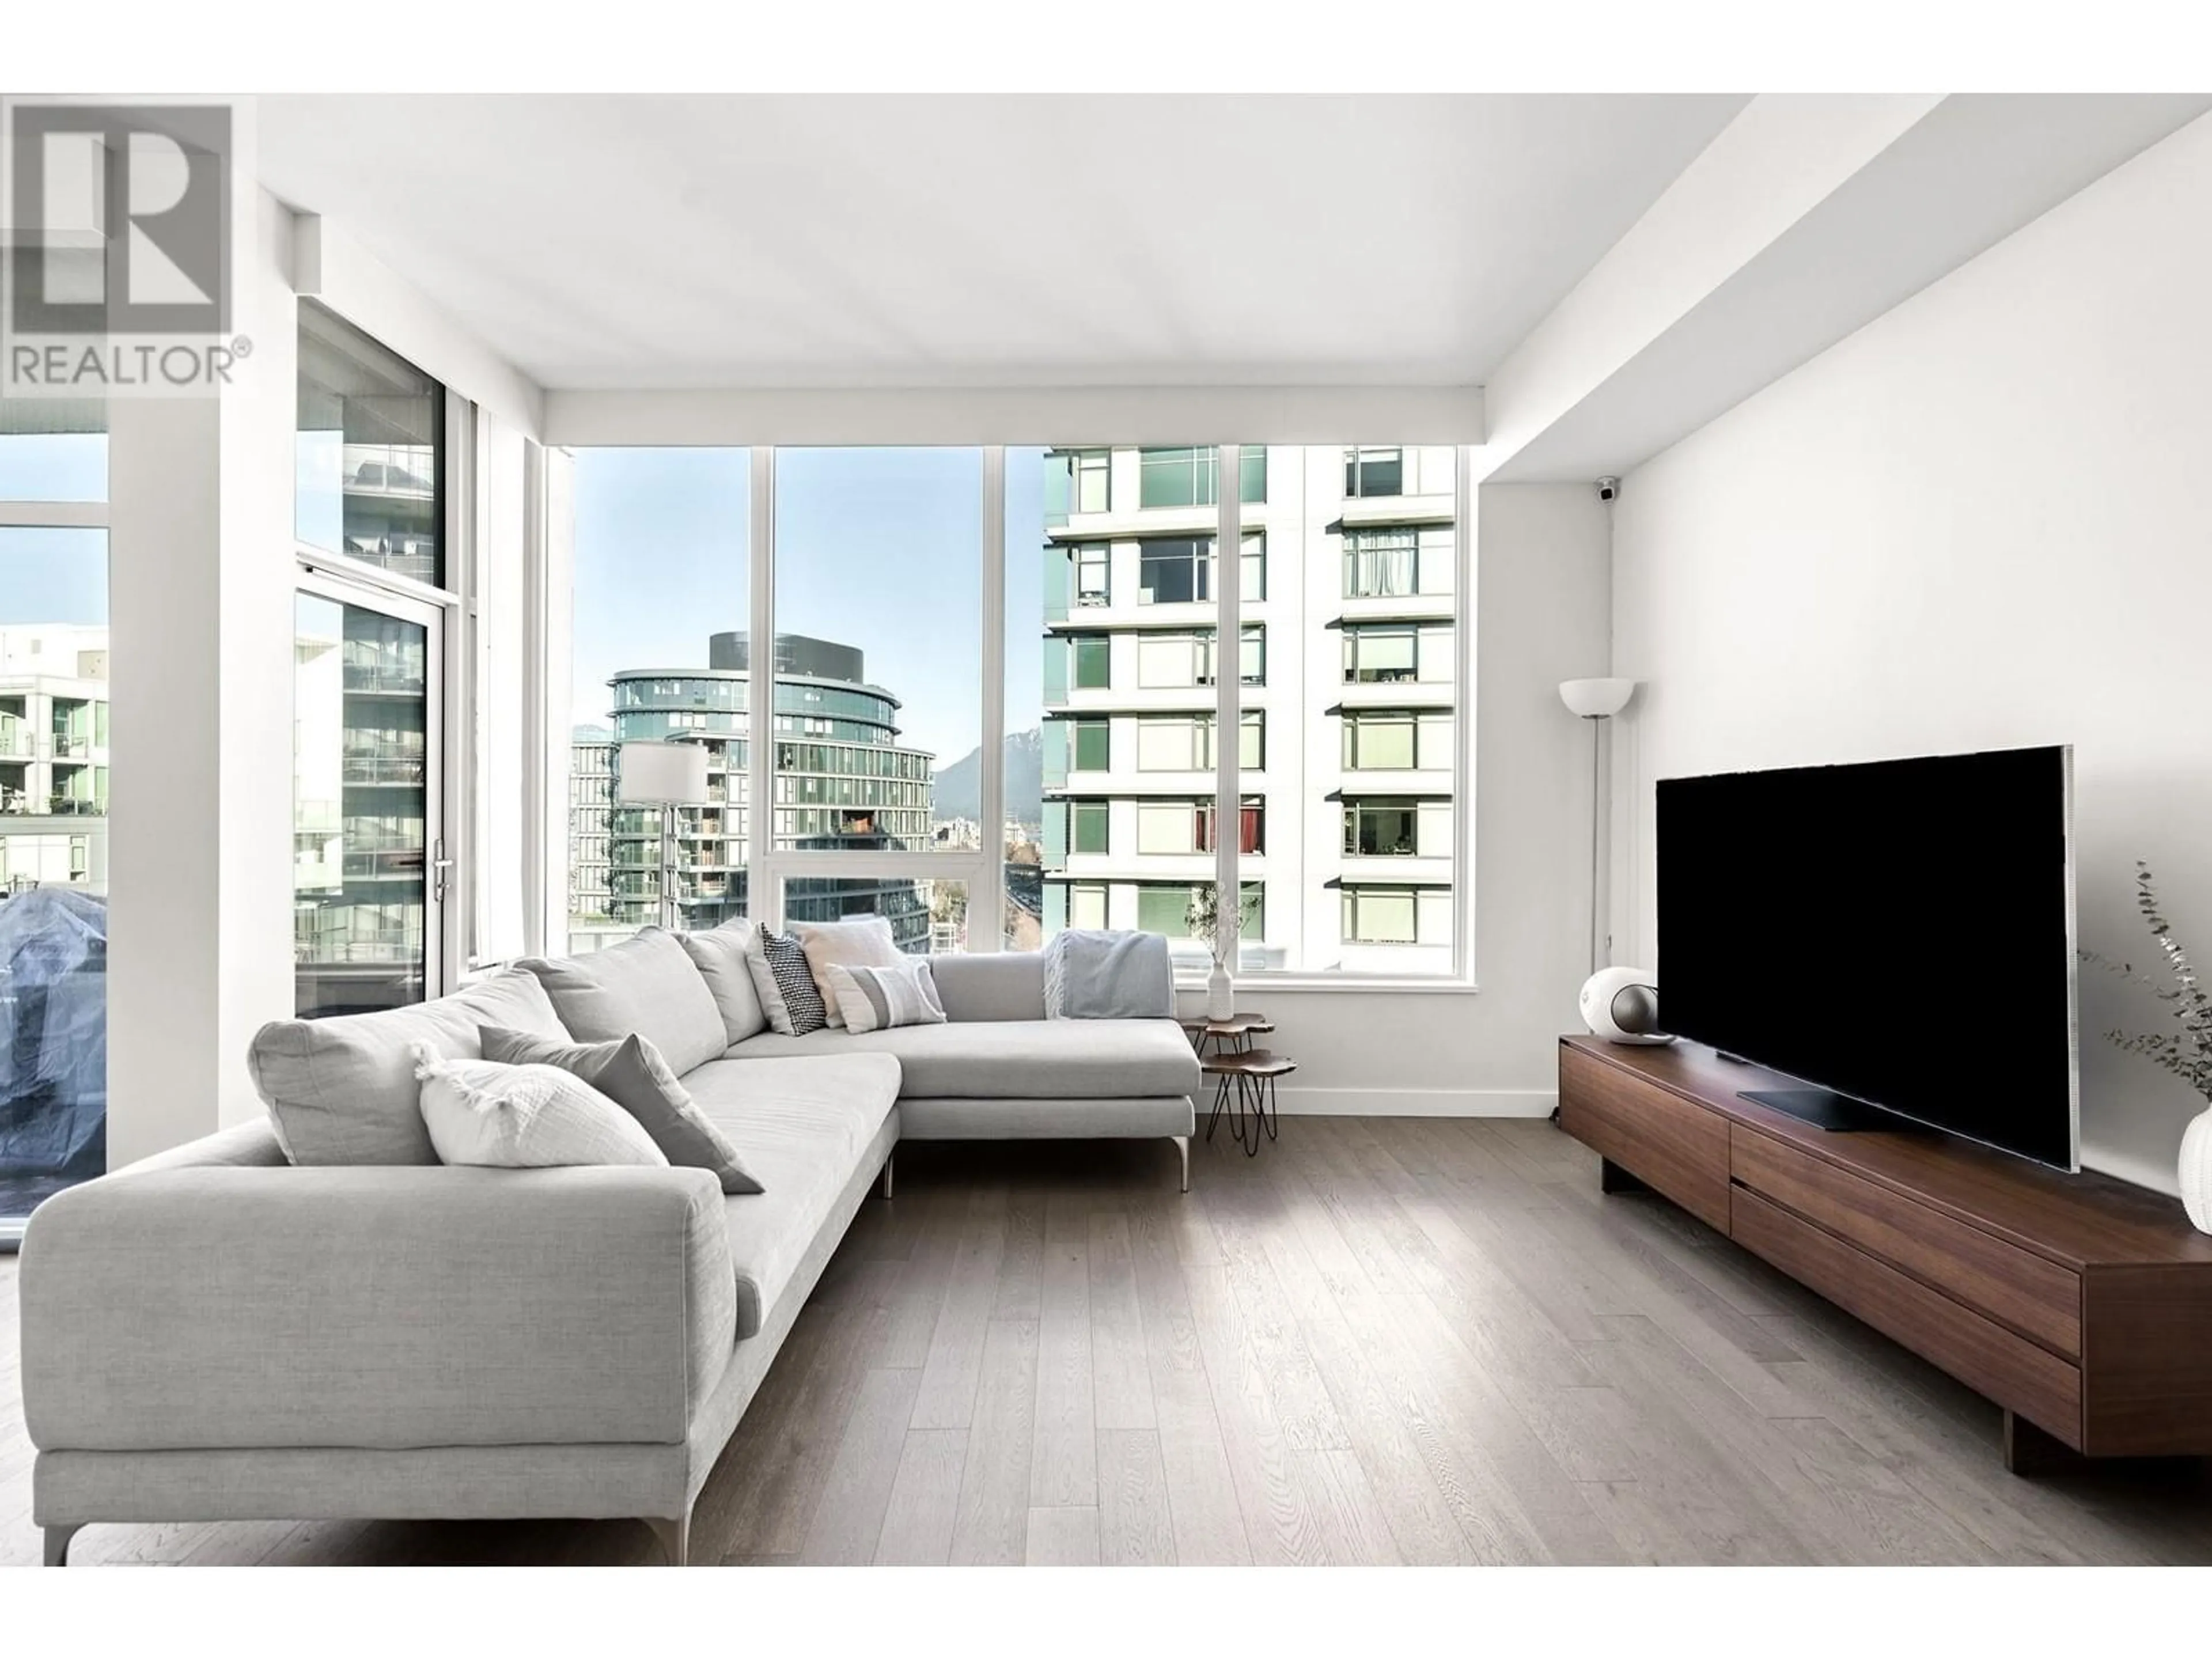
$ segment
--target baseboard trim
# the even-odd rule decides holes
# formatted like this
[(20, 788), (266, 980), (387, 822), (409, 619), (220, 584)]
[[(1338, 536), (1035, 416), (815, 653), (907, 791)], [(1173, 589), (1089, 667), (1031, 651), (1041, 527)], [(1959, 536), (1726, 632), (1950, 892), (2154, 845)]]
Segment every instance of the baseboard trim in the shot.
[(1401, 1116), (1486, 1118), (1548, 1118), (1557, 1104), (1556, 1091), (1462, 1090), (1384, 1090), (1283, 1085), (1277, 1091), (1284, 1115)]

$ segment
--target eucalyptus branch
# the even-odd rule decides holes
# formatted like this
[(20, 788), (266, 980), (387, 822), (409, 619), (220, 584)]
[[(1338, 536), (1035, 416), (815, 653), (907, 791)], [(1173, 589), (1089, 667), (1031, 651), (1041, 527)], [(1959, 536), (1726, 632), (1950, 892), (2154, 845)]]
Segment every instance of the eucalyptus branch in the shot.
[(2176, 988), (2165, 988), (2125, 963), (2115, 963), (2097, 953), (2082, 951), (2082, 959), (2147, 988), (2169, 1006), (2182, 1030), (2181, 1036), (2108, 1030), (2106, 1037), (2122, 1051), (2145, 1058), (2188, 1083), (2193, 1090), (2212, 1102), (2212, 994), (2205, 990), (2191, 956), (2175, 935), (2157, 900), (2154, 876), (2146, 862), (2137, 861), (2136, 906), (2151, 932)]

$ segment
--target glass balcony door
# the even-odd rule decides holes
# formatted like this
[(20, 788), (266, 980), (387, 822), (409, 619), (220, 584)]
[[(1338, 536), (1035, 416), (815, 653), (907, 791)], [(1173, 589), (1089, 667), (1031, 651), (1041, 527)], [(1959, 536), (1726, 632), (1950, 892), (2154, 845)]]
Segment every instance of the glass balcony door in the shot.
[(441, 993), (441, 907), (447, 873), (439, 786), (443, 611), (434, 605), (369, 594), (338, 581), (316, 579), (302, 583), (295, 605), (294, 869), (296, 1012), (310, 1018), (382, 1009), (417, 1002)]

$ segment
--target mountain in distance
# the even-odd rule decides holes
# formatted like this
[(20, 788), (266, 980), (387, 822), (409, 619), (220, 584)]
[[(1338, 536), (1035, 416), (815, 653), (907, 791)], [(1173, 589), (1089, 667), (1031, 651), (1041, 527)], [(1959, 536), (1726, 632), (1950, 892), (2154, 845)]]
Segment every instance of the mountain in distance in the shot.
[[(1005, 739), (1003, 760), (1006, 813), (1012, 817), (1033, 824), (1042, 819), (1042, 757), (1041, 730), (1010, 733)], [(936, 771), (934, 783), (934, 817), (939, 820), (980, 817), (980, 747), (960, 760)]]

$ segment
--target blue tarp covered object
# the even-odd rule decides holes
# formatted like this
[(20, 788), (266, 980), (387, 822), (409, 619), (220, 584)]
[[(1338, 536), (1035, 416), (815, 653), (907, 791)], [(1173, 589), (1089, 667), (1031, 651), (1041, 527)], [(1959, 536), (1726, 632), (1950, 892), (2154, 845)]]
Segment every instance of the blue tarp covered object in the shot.
[(39, 887), (0, 899), (0, 1176), (48, 1176), (67, 1180), (91, 1178), (105, 1169), (105, 1120), (106, 1099), (106, 906), (104, 899), (67, 887)]

